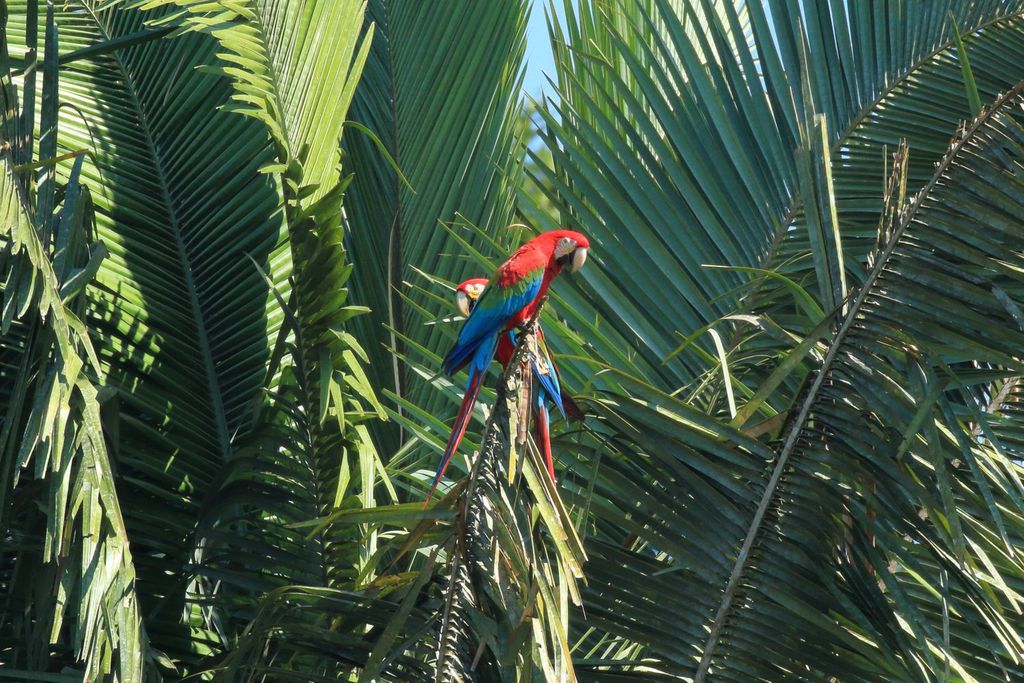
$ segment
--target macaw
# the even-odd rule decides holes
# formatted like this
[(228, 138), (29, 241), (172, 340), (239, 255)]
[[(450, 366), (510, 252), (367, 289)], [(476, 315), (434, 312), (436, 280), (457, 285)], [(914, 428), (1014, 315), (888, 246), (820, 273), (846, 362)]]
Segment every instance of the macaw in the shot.
[[(543, 339), (543, 330), (538, 327), (536, 336), (537, 348), (531, 359), (533, 378), (537, 380), (539, 387), (534, 396), (533, 415), (537, 441), (541, 448), (550, 477), (555, 482), (555, 477), (549, 432), (550, 416), (548, 405), (552, 402), (566, 420), (567, 413), (575, 419), (582, 417), (581, 412), (571, 397), (566, 394), (560, 384), (560, 376)], [(474, 278), (463, 282), (456, 288), (456, 304), (463, 316), (468, 316), (488, 283), (487, 278)], [(516, 342), (514, 330), (501, 335), (498, 344), (496, 354), (497, 359), (503, 368), (507, 368), (515, 351)]]
[(445, 358), (442, 367), (445, 373), (452, 374), (469, 364), (469, 375), (465, 392), (443, 455), (435, 473), (427, 503), (431, 498), (464, 434), (484, 376), (495, 354), (500, 338), (506, 333), (525, 324), (533, 317), (544, 298), (552, 280), (566, 268), (574, 274), (584, 265), (589, 248), (589, 240), (581, 233), (565, 230), (557, 230), (543, 233), (524, 244), (497, 268), (461, 329), (455, 345)]

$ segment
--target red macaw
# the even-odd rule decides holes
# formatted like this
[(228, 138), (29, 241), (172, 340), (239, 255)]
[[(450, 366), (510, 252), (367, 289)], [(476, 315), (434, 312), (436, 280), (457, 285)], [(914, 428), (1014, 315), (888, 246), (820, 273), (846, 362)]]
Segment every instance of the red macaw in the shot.
[[(533, 370), (532, 374), (539, 384), (533, 409), (534, 424), (537, 431), (537, 442), (541, 448), (550, 477), (555, 482), (555, 477), (549, 431), (550, 415), (548, 407), (549, 402), (555, 405), (564, 419), (569, 415), (576, 419), (583, 415), (571, 397), (567, 395), (561, 385), (557, 368), (544, 342), (542, 329), (537, 329), (537, 351), (532, 360)], [(486, 278), (474, 278), (463, 282), (456, 288), (456, 304), (462, 314), (467, 317), (489, 282)], [(499, 338), (496, 357), (503, 368), (507, 368), (513, 356), (516, 342), (514, 332), (510, 331)]]
[(464, 396), (442, 458), (437, 468), (427, 502), (432, 496), (464, 434), (484, 376), (495, 354), (500, 338), (507, 332), (528, 322), (533, 316), (546, 294), (552, 280), (566, 268), (576, 273), (585, 263), (589, 246), (587, 237), (575, 231), (558, 230), (543, 233), (524, 244), (497, 269), (462, 327), (455, 345), (441, 364), (445, 373), (453, 374), (469, 363), (469, 376)]

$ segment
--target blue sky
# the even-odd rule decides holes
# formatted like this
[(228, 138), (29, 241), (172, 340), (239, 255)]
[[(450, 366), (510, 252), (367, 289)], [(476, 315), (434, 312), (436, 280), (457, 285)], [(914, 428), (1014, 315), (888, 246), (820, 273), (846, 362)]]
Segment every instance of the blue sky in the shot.
[[(534, 0), (527, 28), (527, 38), (526, 57), (527, 63), (524, 79), (524, 90), (528, 95), (538, 98), (543, 89), (551, 91), (544, 74), (554, 75), (554, 65), (545, 18), (545, 11), (548, 5), (547, 0)], [(564, 16), (561, 0), (554, 0), (559, 16)]]

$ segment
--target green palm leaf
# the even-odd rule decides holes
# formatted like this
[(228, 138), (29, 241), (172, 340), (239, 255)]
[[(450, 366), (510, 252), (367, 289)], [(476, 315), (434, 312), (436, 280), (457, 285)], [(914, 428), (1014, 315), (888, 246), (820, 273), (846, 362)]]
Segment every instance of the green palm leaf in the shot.
[[(943, 138), (952, 135), (964, 119), (971, 117), (956, 48), (947, 45), (918, 66), (911, 75), (896, 81), (875, 104), (876, 115), (866, 113), (853, 122), (841, 138), (832, 144), (835, 203), (842, 234), (842, 244), (848, 280), (855, 283), (862, 282), (865, 275), (864, 259), (875, 244), (881, 204), (878, 190), (884, 169), (892, 164), (886, 157), (903, 138), (911, 150), (907, 173), (907, 189), (913, 193), (929, 179), (935, 162), (945, 145)], [(1020, 75), (1016, 68), (1024, 42), (1024, 24), (1018, 8), (1013, 15), (992, 18), (983, 22), (978, 30), (963, 37), (972, 72), (979, 84), (980, 97), (987, 103), (1013, 85)], [(772, 268), (811, 289), (815, 288), (816, 276), (809, 271), (810, 262), (798, 256), (807, 253), (808, 241), (803, 212), (795, 205), (793, 229), (788, 231), (765, 261)], [(753, 299), (757, 310), (778, 316), (784, 305), (775, 286), (766, 286)]]
[[(0, 585), (4, 589), (0, 660), (7, 675), (34, 680), (41, 672), (73, 669), (83, 679), (115, 678), (126, 681), (142, 681), (152, 669), (136, 591), (135, 568), (100, 418), (100, 401), (93, 379), (100, 365), (81, 318), (85, 310), (84, 286), (92, 279), (105, 253), (101, 245), (90, 245), (86, 234), (94, 217), (89, 190), (81, 186), (82, 159), (79, 155), (61, 192), (63, 200), (55, 214), (51, 139), (56, 136), (57, 38), (52, 9), (47, 13), (41, 127), (46, 133), (39, 152), (44, 155), (38, 192), (33, 192), (28, 180), (32, 174), (15, 166), (13, 148), (19, 141), (8, 137), (0, 161), (0, 201), (3, 284), (3, 400), (0, 411), (0, 527), (4, 540), (0, 561)], [(18, 109), (5, 44), (1, 51), (6, 124), (14, 123)], [(23, 137), (25, 168), (37, 161), (31, 140)]]

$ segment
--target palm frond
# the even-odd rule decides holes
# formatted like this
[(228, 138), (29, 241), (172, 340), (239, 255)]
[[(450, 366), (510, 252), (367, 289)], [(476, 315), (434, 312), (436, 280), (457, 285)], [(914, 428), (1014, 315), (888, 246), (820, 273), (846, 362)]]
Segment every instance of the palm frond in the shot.
[[(57, 37), (52, 11), (47, 12), (42, 128), (45, 132), (40, 153), (46, 155), (37, 193), (31, 192), (30, 173), (18, 172), (11, 138), (6, 139), (0, 159), (0, 268), (3, 272), (3, 363), (0, 375), (6, 388), (0, 411), (0, 534), (4, 539), (0, 562), (0, 586), (3, 590), (0, 659), (6, 672), (30, 680), (48, 671), (62, 671), (72, 666), (84, 680), (111, 677), (132, 682), (147, 680), (154, 671), (137, 595), (134, 563), (100, 417), (101, 405), (94, 378), (101, 370), (82, 318), (86, 301), (82, 293), (106, 253), (102, 246), (88, 243), (93, 211), (89, 190), (81, 185), (82, 157), (78, 157), (62, 193), (63, 199), (55, 213), (51, 138), (56, 135)], [(11, 122), (17, 109), (5, 48), (0, 66), (4, 74), (5, 120)], [(31, 167), (35, 149), (28, 139), (26, 165)]]
[[(279, 631), (291, 625), (269, 626), (265, 620), (275, 613), (288, 620), (288, 612), (269, 609), (278, 594), (321, 594), (329, 600), (344, 591), (354, 595), (374, 576), (362, 570), (376, 546), (375, 535), (360, 526), (328, 523), (307, 537), (292, 525), (326, 517), (336, 509), (373, 508), (383, 468), (366, 425), (385, 416), (363, 367), (367, 356), (348, 329), (350, 319), (365, 311), (346, 302), (352, 269), (342, 242), (342, 201), (350, 179), (340, 179), (338, 165), (340, 136), (351, 97), (369, 49), (373, 26), (364, 32), (362, 5), (298, 1), (233, 3), (156, 2), (150, 6), (174, 5), (184, 11), (168, 18), (184, 28), (210, 34), (222, 49), (219, 58), (236, 66), (225, 71), (234, 79), (233, 111), (257, 119), (267, 126), (274, 144), (275, 160), (262, 169), (280, 178), (284, 214), (293, 268), (287, 290), (277, 288), (272, 278), (266, 277), (283, 318), (266, 378), (269, 402), (256, 411), (253, 430), (221, 480), (215, 504), (207, 506), (202, 518), (203, 557), (197, 572), (211, 582), (222, 581), (233, 588), (230, 596), (214, 601), (215, 619), (234, 619), (243, 652), (261, 653), (256, 661), (234, 660), (243, 679), (268, 670), (282, 676), (326, 675), (366, 664), (343, 652), (325, 659), (309, 655), (309, 643), (282, 641), (270, 653), (263, 647), (264, 629)], [(364, 631), (364, 622), (350, 621), (351, 638)], [(335, 620), (326, 617), (320, 626), (338, 629)], [(242, 632), (237, 622), (254, 618)], [(276, 586), (276, 593), (263, 596), (263, 591)]]
[[(233, 461), (267, 430), (258, 420), (274, 346), (282, 335), (285, 313), (275, 295), (291, 296), (292, 253), (288, 218), (337, 200), (321, 201), (337, 183), (337, 142), (303, 137), (338, 135), (344, 116), (322, 103), (351, 72), (340, 63), (354, 58), (319, 33), (306, 36), (331, 56), (309, 70), (282, 54), (261, 53), (252, 70), (287, 68), (294, 78), (274, 78), (288, 99), (276, 90), (242, 113), (271, 112), (277, 116), (272, 127), (263, 118), (235, 116), (230, 109), (247, 81), (234, 72), (239, 66), (214, 38), (194, 30), (163, 41), (146, 23), (168, 17), (169, 9), (75, 2), (56, 13), (67, 57), (58, 151), (87, 149), (93, 152), (83, 174), (96, 189), (99, 235), (111, 252), (92, 291), (93, 325), (100, 330), (108, 384), (117, 390), (120, 475), (130, 514), (126, 521), (137, 555), (150, 635), (183, 675), (206, 653), (217, 651), (233, 629), (244, 627), (247, 616), (231, 609), (231, 597), (217, 604), (217, 566), (204, 566), (216, 554), (213, 541), (201, 534), (217, 525), (205, 515), (224, 511), (216, 505), (222, 484), (236, 471)], [(291, 40), (310, 33), (301, 13), (289, 12), (281, 28)], [(362, 16), (345, 3), (349, 23), (336, 25), (355, 49)], [(240, 581), (255, 593), (253, 578), (268, 567), (256, 566)], [(292, 563), (283, 555), (279, 567), (300, 566), (308, 557)], [(330, 24), (337, 16), (315, 15)], [(337, 237), (325, 249), (341, 248)], [(330, 268), (345, 267), (335, 258)], [(313, 187), (327, 178), (329, 187)]]
[[(165, 21), (182, 22), (189, 30), (202, 31), (214, 37), (222, 50), (218, 55), (225, 65), (216, 69), (231, 77), (234, 89), (230, 111), (258, 119), (264, 124), (276, 146), (276, 162), (262, 171), (280, 173), (286, 181), (284, 192), (297, 198), (302, 192), (304, 206), (316, 201), (338, 183), (340, 133), (373, 37), (374, 26), (369, 25), (364, 35), (362, 30), (353, 30), (353, 25), (361, 28), (366, 2), (344, 3), (313, 2), (293, 3), (274, 0), (254, 0), (244, 3), (220, 2), (209, 3), (192, 0), (152, 0), (142, 5), (143, 9), (178, 7), (183, 12), (170, 14)], [(323, 26), (335, 27), (335, 31), (322, 31)]]
[[(649, 672), (711, 680), (785, 680), (834, 675), (844, 680), (934, 679), (949, 670), (964, 678), (1016, 680), (1023, 643), (1016, 618), (1023, 567), (1018, 556), (1022, 497), (1020, 466), (996, 439), (971, 436), (983, 419), (973, 393), (999, 376), (1018, 376), (1020, 267), (1015, 260), (1021, 246), (1016, 166), (1024, 154), (1020, 85), (964, 131), (920, 193), (894, 219), (890, 239), (872, 259), (873, 266), (787, 422), (783, 440), (769, 445), (726, 427), (720, 421), (638, 381), (630, 394), (596, 398), (593, 406), (611, 448), (601, 457), (598, 481), (571, 482), (572, 499), (592, 510), (595, 527), (585, 604), (589, 622), (625, 640), (611, 647), (590, 633), (593, 653), (584, 663), (598, 671), (630, 673), (642, 680)], [(635, 586), (647, 596), (685, 596), (685, 604), (664, 599), (633, 604), (623, 596)], [(596, 463), (599, 453), (583, 448), (583, 464)], [(658, 628), (659, 619), (679, 624), (675, 629)]]

